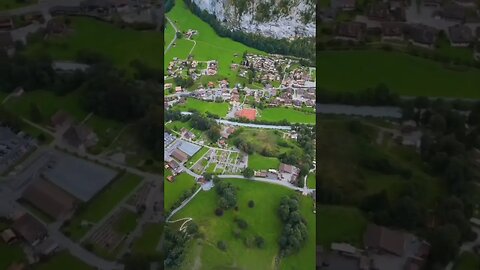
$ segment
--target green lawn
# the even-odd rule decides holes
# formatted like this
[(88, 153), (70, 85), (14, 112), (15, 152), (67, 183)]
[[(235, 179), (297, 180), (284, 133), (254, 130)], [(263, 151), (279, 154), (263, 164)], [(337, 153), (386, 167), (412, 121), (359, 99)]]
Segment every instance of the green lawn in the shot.
[(229, 107), (228, 103), (224, 102), (221, 103), (204, 101), (192, 98), (188, 98), (185, 104), (179, 105), (175, 107), (181, 110), (185, 110), (186, 111), (194, 109), (201, 113), (205, 113), (210, 112), (208, 113), (214, 114), (220, 117), (225, 117), (228, 112)]
[(337, 91), (356, 91), (384, 83), (392, 90), (402, 95), (411, 96), (423, 95), (427, 96), (473, 98), (479, 98), (478, 84), (480, 86), (480, 70), (472, 68), (465, 71), (457, 71), (447, 68), (440, 63), (402, 53), (371, 50), (364, 51), (326, 51), (317, 53), (317, 71), (320, 87)]
[(150, 66), (160, 68), (163, 62), (163, 36), (161, 33), (152, 31), (137, 31), (130, 29), (122, 29), (110, 23), (103, 22), (91, 18), (79, 17), (71, 17), (73, 33), (65, 37), (56, 38), (46, 41), (38, 42), (27, 47), (27, 54), (36, 55), (46, 52), (50, 54), (54, 59), (67, 60), (75, 60), (78, 50), (92, 50), (101, 54), (109, 58), (116, 64), (125, 67), (129, 65), (131, 61), (137, 59), (145, 63)]
[(203, 147), (193, 156), (189, 159), (187, 163), (189, 168), (193, 166), (196, 162), (208, 152), (209, 148), (205, 147)]
[(40, 90), (34, 90), (36, 91), (25, 92), (22, 96), (9, 99), (4, 105), (6, 109), (24, 118), (30, 119), (30, 107), (32, 103), (37, 105), (42, 114), (43, 124), (48, 124), (51, 116), (61, 109), (72, 115), (77, 121), (81, 121), (87, 116), (88, 112), (83, 109), (80, 102), (81, 98), (81, 93), (77, 91), (68, 94), (64, 96), (57, 96), (52, 91)]
[[(195, 48), (192, 53), (198, 61), (219, 60), (219, 74), (224, 77), (229, 79), (232, 83), (239, 80), (235, 72), (230, 69), (230, 63), (239, 63), (241, 60), (241, 55), (246, 51), (257, 53), (262, 53), (257, 50), (251, 48), (227, 38), (220, 38), (208, 24), (190, 12), (183, 0), (177, 0), (174, 7), (167, 15), (177, 26), (181, 31), (185, 31), (189, 29), (193, 29), (198, 30), (199, 34), (194, 37), (197, 43)], [(185, 40), (181, 40), (176, 42), (179, 48), (172, 49), (165, 55), (165, 65), (175, 57), (185, 57), (191, 49), (192, 42)], [(168, 36), (171, 36), (173, 31), (167, 30)], [(234, 57), (236, 53), (240, 57)], [(166, 41), (167, 45), (170, 42)]]
[(291, 123), (315, 124), (316, 119), (316, 115), (313, 113), (308, 113), (296, 110), (292, 108), (268, 108), (260, 111), (261, 117), (258, 119), (266, 121), (277, 122), (285, 120)]
[(266, 157), (256, 153), (248, 156), (248, 167), (254, 170), (263, 170), (274, 169), (278, 169), (280, 164), (280, 160), (278, 158), (274, 157)]
[(77, 240), (81, 238), (89, 229), (81, 226), (82, 220), (85, 220), (91, 222), (97, 222), (114, 209), (116, 205), (137, 187), (143, 179), (139, 176), (128, 173), (126, 173), (119, 178), (114, 180), (105, 190), (98, 194), (81, 209), (75, 214), (68, 227), (64, 228), (65, 231), (69, 231), (71, 239)]
[(307, 177), (307, 187), (310, 188), (315, 189), (316, 187), (316, 176), (315, 172), (310, 173)]
[(153, 223), (147, 224), (144, 228), (143, 233), (134, 243), (132, 248), (134, 254), (153, 255), (157, 253), (157, 247), (159, 243), (162, 236), (164, 225), (162, 224)]
[[(279, 248), (278, 242), (282, 228), (282, 224), (277, 214), (280, 199), (284, 196), (294, 194), (291, 190), (275, 185), (232, 179), (227, 181), (238, 187), (238, 211), (232, 210), (226, 211), (222, 217), (218, 217), (213, 213), (217, 205), (218, 195), (213, 191), (199, 193), (194, 200), (172, 218), (174, 220), (190, 216), (200, 226), (200, 230), (204, 235), (203, 239), (192, 241), (188, 249), (182, 269), (192, 269), (194, 265), (200, 265), (200, 269), (273, 269), (273, 262)], [(285, 269), (296, 269), (289, 266), (300, 267), (296, 264), (300, 262), (311, 269), (315, 263), (315, 217), (312, 212), (312, 200), (304, 197), (301, 204), (302, 212), (308, 223), (309, 241), (298, 254), (283, 260), (281, 264), (285, 263)], [(262, 249), (246, 247), (241, 239), (236, 239), (232, 232), (237, 226), (233, 221), (235, 217), (240, 217), (248, 223), (248, 228), (240, 233), (243, 237), (263, 236), (266, 246)], [(221, 240), (227, 244), (227, 249), (224, 253), (216, 247), (216, 243)], [(255, 204), (254, 209), (247, 206), (249, 200), (253, 200)]]
[(166, 180), (165, 179), (164, 192), (164, 209), (169, 210), (180, 198), (186, 191), (190, 191), (193, 186), (194, 186), (196, 182), (194, 178), (186, 173), (181, 174), (176, 176), (174, 182), (172, 183)]
[(114, 229), (117, 232), (124, 235), (129, 233), (133, 231), (136, 228), (137, 224), (137, 218), (138, 218), (137, 214), (129, 210), (126, 210), (122, 212), (120, 219), (115, 225)]
[(467, 270), (480, 269), (480, 257), (471, 252), (465, 251), (461, 253), (461, 254), (457, 259), (454, 266), (453, 270)]
[(321, 205), (317, 207), (317, 214), (318, 220), (317, 226), (319, 233), (316, 237), (317, 239), (317, 244), (321, 245), (325, 248), (330, 248), (331, 242), (347, 242), (358, 247), (363, 247), (363, 234), (367, 225), (367, 220), (359, 210), (355, 208), (339, 206), (325, 206)]
[(9, 245), (3, 242), (3, 240), (0, 240), (0, 269), (7, 269), (10, 264), (14, 263), (18, 263), (25, 262), (26, 264), (26, 257), (20, 245)]
[(63, 251), (50, 258), (46, 261), (37, 265), (32, 269), (41, 270), (62, 270), (66, 269), (73, 270), (93, 270), (94, 268), (86, 264), (70, 254), (66, 251)]
[(229, 137), (229, 143), (233, 144), (237, 139), (249, 144), (249, 145), (254, 152), (268, 156), (277, 157), (284, 153), (295, 150), (301, 151), (300, 147), (292, 140), (283, 138), (284, 134), (280, 131), (276, 130), (256, 129), (243, 128), (232, 136)]

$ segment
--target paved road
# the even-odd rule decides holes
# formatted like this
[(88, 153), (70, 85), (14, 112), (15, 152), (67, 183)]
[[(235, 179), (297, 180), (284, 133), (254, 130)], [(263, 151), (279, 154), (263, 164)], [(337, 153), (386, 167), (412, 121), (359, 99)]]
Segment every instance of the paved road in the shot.
[(237, 126), (253, 128), (267, 129), (284, 130), (291, 130), (291, 126), (270, 125), (264, 124), (260, 124), (244, 123), (227, 120), (220, 119), (216, 119), (216, 122), (221, 124)]
[(170, 218), (175, 215), (175, 214), (186, 206), (201, 190), (202, 192), (202, 190), (201, 186), (193, 195), (184, 201), (182, 203), (180, 206), (173, 210), (167, 218), (166, 221), (169, 222)]
[(175, 25), (172, 21), (168, 16), (165, 16), (165, 17), (172, 26), (173, 27), (175, 31), (175, 35), (173, 40), (171, 41), (167, 47), (164, 52), (164, 56), (167, 53), (176, 40), (177, 39), (176, 32), (179, 32), (178, 28)]
[(313, 193), (314, 189), (307, 189), (296, 186), (290, 183), (278, 180), (263, 178), (256, 177), (248, 178), (243, 177), (245, 176), (237, 175), (220, 175), (217, 177), (225, 179), (227, 178), (230, 179), (240, 179), (244, 180), (255, 181), (279, 185), (283, 186), (296, 191), (305, 192), (306, 190), (307, 194)]

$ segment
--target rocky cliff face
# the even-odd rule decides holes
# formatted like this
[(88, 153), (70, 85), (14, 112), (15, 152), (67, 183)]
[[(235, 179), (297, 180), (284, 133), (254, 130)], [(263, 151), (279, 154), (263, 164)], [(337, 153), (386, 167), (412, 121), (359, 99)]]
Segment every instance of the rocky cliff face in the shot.
[(239, 30), (250, 33), (254, 33), (276, 38), (310, 37), (315, 36), (315, 0), (192, 0), (200, 9), (205, 10), (209, 13), (216, 16), (218, 20), (224, 23), (229, 28), (233, 30)]

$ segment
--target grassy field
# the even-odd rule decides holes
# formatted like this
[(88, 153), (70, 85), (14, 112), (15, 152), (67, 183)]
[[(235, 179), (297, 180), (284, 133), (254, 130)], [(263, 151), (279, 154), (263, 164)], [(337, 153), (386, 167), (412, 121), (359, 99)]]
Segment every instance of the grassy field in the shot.
[(278, 158), (274, 157), (266, 157), (256, 153), (248, 156), (248, 167), (254, 170), (263, 170), (274, 169), (278, 169), (280, 162)]
[(242, 131), (234, 135), (229, 137), (231, 144), (237, 138), (249, 144), (255, 152), (263, 155), (276, 157), (286, 152), (290, 151), (294, 149), (298, 149), (300, 147), (296, 143), (290, 140), (283, 139), (283, 135), (282, 132), (274, 130), (254, 129), (243, 129)]
[(2, 241), (4, 240), (0, 240), (0, 269), (7, 269), (11, 263), (18, 263), (25, 262), (26, 264), (26, 257), (20, 245), (9, 245)]
[(81, 238), (89, 229), (80, 225), (83, 220), (86, 220), (90, 222), (96, 222), (100, 220), (111, 211), (115, 208), (115, 206), (138, 186), (143, 179), (139, 176), (128, 173), (126, 173), (112, 183), (103, 191), (95, 196), (92, 200), (87, 203), (83, 209), (75, 214), (68, 227), (64, 228), (65, 231), (69, 231), (71, 239), (77, 240)]
[(196, 110), (201, 113), (205, 113), (210, 112), (208, 113), (214, 114), (220, 117), (225, 117), (228, 112), (229, 107), (228, 103), (223, 102), (221, 103), (204, 101), (192, 98), (188, 98), (185, 104), (179, 105), (174, 108), (187, 111), (190, 110)]
[(457, 259), (453, 268), (455, 270), (467, 270), (480, 269), (480, 257), (471, 252), (464, 251), (461, 254)]
[(172, 183), (166, 180), (165, 179), (164, 192), (164, 209), (169, 210), (175, 202), (177, 202), (184, 192), (189, 191), (194, 186), (196, 182), (194, 178), (186, 173), (181, 174), (176, 176), (174, 182)]
[[(400, 192), (406, 188), (414, 188), (421, 194), (426, 194), (419, 198), (419, 202), (423, 203), (428, 207), (433, 207), (432, 203), (445, 192), (442, 182), (426, 173), (419, 155), (411, 148), (399, 146), (391, 138), (381, 145), (377, 144), (378, 129), (347, 120), (321, 118), (317, 129), (318, 133), (317, 148), (322, 154), (318, 162), (321, 173), (318, 180), (326, 187), (342, 197), (345, 203), (358, 204), (364, 197), (385, 190), (391, 199), (398, 197)], [(399, 175), (385, 174), (365, 168), (362, 162), (373, 158), (380, 160), (386, 160), (398, 168), (410, 171), (413, 176), (409, 179), (403, 178)], [(358, 129), (352, 127), (359, 125)]]
[[(197, 259), (201, 262), (201, 269), (273, 269), (273, 262), (278, 250), (278, 241), (281, 231), (282, 225), (277, 213), (280, 200), (285, 195), (293, 194), (293, 191), (275, 185), (238, 180), (226, 180), (238, 187), (238, 211), (230, 210), (225, 212), (222, 217), (217, 217), (214, 213), (218, 197), (214, 191), (202, 192), (188, 205), (180, 212), (175, 215), (172, 220), (191, 216), (199, 226), (201, 231), (204, 235), (204, 239), (192, 241), (191, 245), (185, 257), (185, 262), (181, 269), (192, 269), (193, 265), (198, 265)], [(315, 243), (315, 218), (312, 212), (312, 201), (307, 198), (302, 198), (302, 212), (307, 220), (310, 234), (308, 242), (298, 255), (281, 262), (290, 265), (302, 260), (302, 265), (314, 266), (315, 261), (314, 249)], [(234, 217), (240, 217), (248, 223), (248, 228), (241, 233), (246, 237), (262, 236), (265, 240), (265, 245), (264, 249), (252, 248), (246, 248), (242, 240), (235, 238), (232, 232), (236, 226), (234, 222)], [(217, 241), (224, 241), (228, 247), (225, 252), (219, 250), (216, 246)], [(249, 199), (255, 202), (254, 209), (247, 206)]]
[(89, 18), (81, 17), (71, 17), (73, 33), (65, 37), (61, 37), (35, 43), (27, 48), (27, 54), (36, 55), (46, 52), (51, 55), (53, 59), (66, 60), (74, 60), (79, 50), (95, 51), (109, 58), (116, 64), (125, 67), (129, 65), (131, 61), (137, 59), (153, 67), (161, 68), (163, 61), (163, 36), (160, 32), (146, 31), (137, 31), (130, 29), (122, 29), (114, 25)]
[(205, 147), (203, 147), (189, 159), (187, 163), (188, 163), (188, 167), (189, 167), (193, 166), (196, 162), (208, 152), (209, 148)]
[(441, 64), (433, 61), (396, 52), (389, 52), (368, 50), (366, 51), (334, 51), (318, 52), (317, 57), (317, 71), (320, 87), (337, 91), (356, 91), (384, 83), (392, 90), (402, 95), (411, 96), (423, 95), (427, 96), (473, 98), (479, 98), (478, 84), (480, 86), (480, 70), (471, 68), (464, 71), (458, 71), (447, 68)]
[(137, 218), (138, 218), (137, 214), (129, 210), (125, 210), (124, 212), (123, 210), (120, 220), (115, 225), (114, 230), (119, 233), (125, 235), (131, 232), (136, 228), (137, 224)]
[(21, 97), (9, 99), (4, 105), (6, 109), (24, 118), (30, 119), (30, 108), (31, 104), (36, 104), (43, 116), (43, 124), (48, 124), (51, 116), (61, 109), (69, 113), (77, 121), (81, 121), (87, 116), (88, 112), (83, 109), (81, 105), (81, 93), (77, 91), (64, 96), (56, 96), (53, 92), (44, 90), (36, 90), (23, 94)]
[(143, 233), (138, 239), (134, 241), (132, 249), (134, 254), (150, 255), (154, 255), (157, 251), (157, 247), (159, 243), (163, 232), (164, 226), (163, 224), (152, 223), (150, 224), (146, 224), (144, 228)]
[(315, 124), (316, 119), (316, 115), (313, 113), (308, 113), (300, 111), (290, 108), (268, 108), (261, 111), (261, 115), (260, 120), (275, 122), (279, 122), (280, 121), (285, 120), (291, 123)]
[(66, 269), (73, 270), (93, 270), (93, 268), (78, 259), (74, 257), (69, 253), (65, 251), (63, 251), (50, 258), (46, 261), (37, 265), (32, 269), (41, 270), (62, 270)]
[(355, 208), (336, 206), (325, 206), (321, 205), (317, 207), (317, 214), (318, 220), (317, 226), (320, 233), (316, 235), (317, 243), (321, 245), (325, 248), (329, 248), (332, 242), (347, 242), (358, 247), (363, 247), (363, 234), (367, 224), (367, 220), (359, 210)]
[(23, 1), (17, 0), (2, 0), (0, 4), (0, 11), (6, 10), (19, 8), (25, 6), (32, 4), (36, 4), (37, 2), (37, 0), (27, 0)]
[[(241, 60), (241, 55), (246, 51), (258, 53), (261, 52), (227, 38), (220, 38), (210, 26), (199, 18), (192, 14), (183, 1), (177, 0), (174, 7), (167, 15), (176, 25), (181, 31), (185, 31), (189, 29), (194, 29), (198, 31), (198, 35), (194, 37), (196, 45), (192, 53), (198, 61), (219, 60), (219, 74), (233, 82), (238, 79), (235, 72), (230, 69), (230, 63), (239, 63)], [(165, 65), (175, 57), (185, 57), (191, 49), (192, 42), (185, 40), (181, 40), (177, 42), (177, 48), (171, 49), (165, 56)], [(234, 57), (236, 53), (239, 57)], [(171, 33), (166, 32), (171, 36)]]
[(312, 189), (316, 188), (316, 176), (315, 172), (311, 173), (307, 176), (307, 187), (310, 188), (314, 188)]

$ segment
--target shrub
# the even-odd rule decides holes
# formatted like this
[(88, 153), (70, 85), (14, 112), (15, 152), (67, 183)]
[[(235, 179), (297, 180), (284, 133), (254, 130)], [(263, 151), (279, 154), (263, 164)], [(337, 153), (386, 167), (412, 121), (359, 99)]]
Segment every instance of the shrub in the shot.
[(221, 208), (216, 208), (215, 211), (215, 215), (219, 216), (223, 216), (223, 209)]
[(254, 201), (252, 200), (251, 199), (248, 203), (248, 207), (251, 208), (253, 208), (255, 205)]
[(227, 246), (225, 242), (223, 241), (218, 241), (217, 244), (217, 246), (220, 250), (225, 251), (227, 248)]

